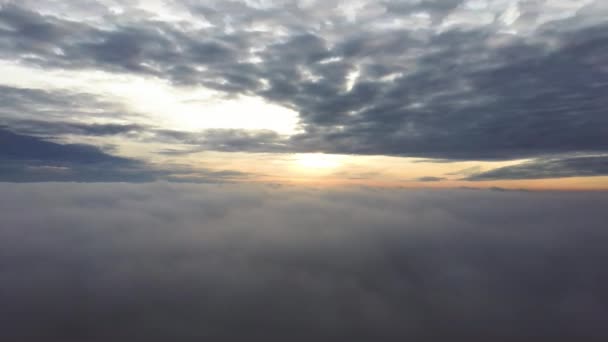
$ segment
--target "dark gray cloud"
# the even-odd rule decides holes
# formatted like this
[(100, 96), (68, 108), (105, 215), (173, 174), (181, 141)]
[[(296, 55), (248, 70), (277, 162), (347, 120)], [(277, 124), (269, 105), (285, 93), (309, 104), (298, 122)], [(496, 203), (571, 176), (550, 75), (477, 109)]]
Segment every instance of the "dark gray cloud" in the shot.
[(417, 181), (424, 182), (438, 182), (444, 180), (445, 178), (440, 177), (426, 176), (425, 177), (421, 177), (416, 179)]
[(65, 162), (86, 163), (109, 162), (119, 164), (124, 164), (128, 163), (128, 159), (111, 156), (92, 146), (86, 145), (68, 144), (59, 144), (42, 140), (34, 137), (15, 133), (5, 129), (0, 129), (0, 155), (4, 158), (15, 160), (31, 160), (48, 161)]
[[(365, 104), (351, 108), (342, 105), (314, 109), (315, 116), (304, 116), (305, 121), (314, 127), (308, 133), (296, 138), (296, 143), (313, 146), (323, 150), (361, 154), (390, 154), (457, 159), (505, 159), (550, 153), (585, 151), (605, 151), (608, 146), (603, 91), (607, 73), (598, 69), (599, 65), (589, 62), (604, 55), (597, 46), (604, 46), (603, 38), (588, 39), (589, 32), (580, 32), (560, 49), (549, 53), (542, 47), (529, 46), (516, 42), (500, 49), (488, 49), (487, 44), (496, 37), (486, 32), (447, 32), (432, 38), (429, 44), (440, 51), (420, 59), (417, 70), (390, 83), (374, 82), (371, 91), (364, 92)], [(351, 100), (349, 94), (341, 96), (348, 105), (362, 96), (355, 93)], [(330, 94), (327, 101), (322, 101), (323, 107), (340, 99)], [(319, 101), (305, 99), (301, 103), (314, 103)], [(344, 107), (343, 117), (335, 116)], [(322, 123), (329, 120), (337, 120), (328, 125)], [(507, 62), (507, 56), (518, 56)], [(332, 119), (320, 116), (324, 112)], [(499, 64), (491, 67), (485, 63)], [(490, 54), (491, 58), (479, 58)], [(358, 108), (363, 109), (352, 114)]]
[[(194, 146), (187, 151), (212, 150), (228, 152), (316, 152), (375, 155), (392, 155), (453, 160), (504, 160), (522, 158), (540, 158), (575, 153), (599, 154), (608, 152), (608, 128), (607, 103), (608, 70), (605, 66), (608, 42), (608, 6), (597, 0), (575, 11), (558, 1), (489, 2), (485, 7), (462, 1), (426, 1), (363, 2), (349, 12), (347, 3), (336, 1), (313, 2), (283, 1), (256, 3), (225, 1), (172, 1), (167, 4), (188, 13), (192, 20), (166, 21), (129, 3), (124, 5), (122, 14), (113, 13), (107, 2), (97, 2), (97, 20), (52, 15), (42, 9), (56, 6), (50, 2), (37, 7), (30, 2), (0, 6), (0, 59), (51, 69), (96, 70), (151, 76), (169, 80), (176, 85), (200, 85), (224, 92), (225, 96), (255, 95), (298, 111), (303, 132), (288, 139), (267, 131), (212, 130), (195, 134), (154, 130), (145, 136)], [(16, 121), (23, 112), (32, 120), (55, 119), (60, 122), (48, 126), (48, 137), (73, 132), (85, 135), (126, 134), (139, 127), (120, 124), (109, 126), (87, 126), (64, 119), (87, 116), (86, 99), (53, 98), (47, 92), (2, 88), (2, 115)], [(64, 3), (68, 13), (80, 13), (86, 6)], [(116, 119), (127, 114), (114, 107), (102, 105)], [(50, 111), (33, 104), (44, 102), (52, 104)], [(176, 148), (168, 147), (166, 153), (182, 153)], [(61, 107), (72, 114), (61, 114)]]
[(241, 151), (254, 152), (292, 152), (293, 150), (286, 138), (273, 131), (265, 130), (222, 129), (209, 129), (198, 132), (187, 132), (157, 129), (150, 132), (155, 135), (150, 139), (161, 141), (193, 145), (196, 148), (185, 151), (188, 153), (207, 150), (229, 152), (237, 152)]
[(137, 161), (110, 155), (91, 145), (65, 144), (60, 144), (39, 139), (35, 137), (19, 134), (0, 128), (0, 181), (21, 182), (56, 181), (80, 181), (89, 182), (112, 181), (152, 181), (162, 174)]
[(0, 299), (3, 305), (1, 339), (25, 341), (201, 341), (405, 341), (491, 340), (496, 341), (604, 341), (608, 336), (605, 319), (608, 312), (606, 252), (606, 195), (597, 193), (537, 193), (473, 191), (329, 191), (155, 183), (146, 185), (94, 184), (0, 184), (0, 249)]
[(386, 10), (392, 13), (397, 13), (405, 15), (410, 15), (413, 13), (426, 13), (430, 15), (432, 19), (436, 22), (442, 19), (467, 1), (461, 0), (429, 0), (419, 1), (383, 1), (383, 3), (386, 7)]
[[(95, 26), (90, 23), (72, 21), (38, 13), (35, 8), (25, 8), (12, 4), (0, 8), (0, 56), (7, 60), (18, 60), (22, 62), (39, 66), (63, 69), (92, 69), (166, 77), (180, 84), (200, 84), (228, 91), (245, 91), (252, 87), (256, 81), (250, 77), (239, 75), (245, 66), (239, 66), (238, 59), (246, 57), (249, 46), (243, 45), (245, 41), (257, 38), (253, 34), (249, 37), (231, 37), (212, 30), (183, 31), (166, 23), (137, 15), (133, 17), (133, 21), (125, 21), (126, 16), (115, 17), (108, 15), (103, 25)], [(229, 81), (242, 82), (246, 79), (250, 80), (237, 89), (228, 84)], [(211, 70), (203, 74), (195, 69), (199, 66), (213, 67), (217, 71)]]
[(57, 121), (55, 122), (39, 120), (16, 120), (6, 124), (10, 128), (26, 134), (57, 137), (64, 135), (99, 136), (128, 135), (136, 135), (141, 133), (147, 129), (144, 126), (135, 124), (88, 124), (82, 123)]
[[(136, 160), (111, 155), (92, 145), (76, 144), (61, 144), (44, 140), (33, 136), (19, 134), (0, 127), (0, 182), (148, 182), (160, 179), (183, 182), (217, 183), (230, 182), (249, 178), (252, 174), (229, 170), (211, 170), (203, 168), (193, 168), (177, 165), (155, 165)], [(107, 133), (108, 127), (94, 127), (99, 130), (98, 134)]]
[[(118, 120), (122, 121), (131, 119), (132, 115), (120, 105), (104, 99), (96, 95), (64, 90), (46, 90), (0, 85), (0, 125), (10, 126), (12, 128), (34, 129), (38, 133), (45, 133), (45, 121), (48, 125), (49, 133), (54, 134), (53, 130), (58, 130), (59, 125), (73, 126), (62, 133), (69, 134), (80, 124), (82, 131), (88, 131), (82, 127), (93, 119)], [(100, 132), (91, 130), (92, 135), (96, 135)], [(80, 121), (70, 123), (75, 118)]]
[(538, 159), (520, 164), (511, 166), (503, 167), (484, 172), (473, 174), (465, 179), (474, 181), (493, 180), (539, 179), (550, 178), (583, 177), (590, 176), (608, 176), (608, 156), (578, 156), (561, 158), (545, 159)]

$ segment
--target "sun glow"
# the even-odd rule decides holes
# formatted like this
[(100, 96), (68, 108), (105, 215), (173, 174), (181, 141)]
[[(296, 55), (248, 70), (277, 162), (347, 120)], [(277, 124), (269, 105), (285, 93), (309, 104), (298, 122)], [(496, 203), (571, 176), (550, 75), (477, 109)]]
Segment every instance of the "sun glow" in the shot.
[(339, 167), (342, 163), (343, 156), (332, 155), (319, 153), (313, 153), (309, 154), (297, 154), (295, 158), (295, 162), (299, 167), (307, 169), (333, 169)]
[(265, 100), (259, 97), (245, 95), (228, 98), (221, 92), (201, 87), (173, 86), (171, 82), (138, 75), (119, 75), (103, 71), (45, 70), (37, 70), (33, 72), (29, 69), (12, 62), (0, 61), (0, 74), (3, 75), (2, 85), (16, 86), (24, 88), (95, 94), (102, 100), (117, 106), (116, 110), (128, 113), (129, 119), (143, 125), (160, 126), (166, 129), (185, 131), (199, 131), (207, 129), (271, 130), (283, 135), (291, 135), (299, 132), (299, 114), (292, 109)]

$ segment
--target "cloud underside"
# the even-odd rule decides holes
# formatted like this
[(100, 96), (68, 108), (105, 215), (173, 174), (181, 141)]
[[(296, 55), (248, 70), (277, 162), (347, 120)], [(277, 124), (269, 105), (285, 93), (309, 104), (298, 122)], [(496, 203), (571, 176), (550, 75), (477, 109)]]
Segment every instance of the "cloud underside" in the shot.
[[(137, 160), (113, 156), (94, 146), (79, 144), (63, 144), (47, 141), (31, 136), (14, 133), (0, 127), (0, 182), (58, 182), (62, 181), (77, 182), (148, 182), (159, 180), (183, 181), (208, 183), (221, 183), (247, 179), (250, 175), (242, 172), (227, 170), (208, 170), (203, 168), (193, 169), (170, 165), (156, 166)], [(101, 125), (95, 126), (95, 131), (104, 135), (108, 130), (113, 131), (118, 127)], [(82, 130), (84, 127), (75, 127)]]
[(8, 341), (202, 341), (443, 341), (464, 340), (523, 341), (532, 336), (539, 341), (604, 341), (608, 336), (605, 324), (608, 278), (605, 266), (608, 238), (605, 230), (607, 198), (604, 194), (582, 194), (467, 191), (382, 191), (318, 192), (236, 186), (80, 184), (0, 184), (0, 246), (2, 261), (0, 301), (5, 312), (0, 337)]
[(540, 159), (516, 165), (499, 168), (485, 172), (474, 174), (465, 179), (476, 181), (491, 180), (511, 180), (534, 179), (566, 178), (571, 177), (608, 176), (608, 156), (597, 156), (569, 157), (558, 159)]
[[(253, 95), (298, 111), (304, 132), (290, 138), (254, 135), (235, 144), (233, 132), (224, 145), (217, 134), (199, 144), (204, 148), (231, 151), (282, 151), (393, 155), (464, 160), (498, 160), (582, 152), (596, 153), (608, 150), (607, 86), (608, 28), (604, 19), (608, 8), (601, 0), (581, 2), (576, 8), (555, 0), (546, 2), (526, 1), (506, 6), (491, 1), (487, 7), (475, 9), (465, 1), (399, 1), (365, 2), (352, 13), (333, 2), (267, 4), (261, 7), (239, 2), (212, 1), (204, 5), (188, 1), (174, 1), (170, 3), (205, 25), (162, 20), (153, 13), (124, 6), (122, 15), (114, 15), (102, 0), (96, 7), (101, 19), (89, 21), (42, 14), (45, 2), (39, 7), (4, 5), (0, 10), (0, 58), (38, 67), (73, 70), (103, 70), (114, 73), (143, 75), (166, 79), (177, 85), (198, 85), (224, 92), (230, 96)], [(66, 13), (86, 11), (86, 7), (66, 2)]]
[[(94, 182), (147, 182), (159, 180), (168, 180), (182, 182), (229, 182), (249, 179), (253, 174), (230, 170), (208, 170), (200, 168), (194, 169), (181, 166), (155, 166), (138, 160), (114, 156), (105, 152), (94, 146), (81, 144), (62, 144), (43, 140), (34, 136), (19, 134), (0, 127), (0, 182), (36, 182), (59, 181)], [(608, 176), (608, 155), (596, 156), (565, 156), (557, 158), (541, 158), (519, 164), (499, 168), (482, 172), (477, 166), (451, 175), (464, 176), (461, 180), (474, 181), (541, 179), (579, 177)], [(257, 134), (263, 142), (256, 145), (260, 151), (266, 151), (267, 146), (276, 134), (271, 132), (262, 132), (254, 133), (236, 130), (209, 130), (195, 138), (208, 137), (205, 143), (211, 147), (213, 143), (221, 144), (221, 150), (230, 152), (241, 151), (240, 147), (247, 146), (249, 140)], [(36, 131), (37, 127), (43, 128), (46, 134), (54, 130), (101, 136), (119, 134), (131, 134), (143, 128), (135, 125), (95, 124), (91, 125), (59, 123), (41, 125), (37, 122), (29, 122), (29, 129)], [(165, 139), (176, 139), (183, 142), (186, 137), (193, 138), (194, 134), (160, 130), (155, 133)], [(444, 181), (444, 177), (427, 176), (415, 179), (415, 181), (428, 183)], [(200, 150), (169, 150), (159, 151), (163, 154), (178, 156)], [(275, 151), (286, 151), (282, 145), (275, 145)], [(346, 173), (345, 177), (354, 177)]]

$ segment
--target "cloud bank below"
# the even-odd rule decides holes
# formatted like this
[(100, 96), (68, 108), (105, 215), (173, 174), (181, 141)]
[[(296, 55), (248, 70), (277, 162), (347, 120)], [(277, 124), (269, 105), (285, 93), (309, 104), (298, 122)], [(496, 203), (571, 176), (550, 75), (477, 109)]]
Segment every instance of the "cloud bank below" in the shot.
[(539, 341), (604, 341), (608, 335), (603, 319), (608, 315), (608, 273), (604, 266), (608, 236), (606, 229), (608, 197), (601, 193), (534, 193), (455, 190), (447, 191), (323, 191), (311, 189), (155, 183), (151, 184), (0, 184), (0, 253), (2, 262), (0, 300), (3, 304), (1, 339), (25, 341), (201, 341), (400, 341), (407, 340), (430, 341), (473, 340), (520, 341), (532, 338)]

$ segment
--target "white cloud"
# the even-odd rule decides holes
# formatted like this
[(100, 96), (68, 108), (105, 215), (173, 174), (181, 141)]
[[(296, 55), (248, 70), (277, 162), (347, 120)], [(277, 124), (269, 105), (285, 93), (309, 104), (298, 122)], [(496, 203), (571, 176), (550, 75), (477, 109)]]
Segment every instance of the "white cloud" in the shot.
[[(120, 104), (128, 111), (122, 117), (131, 120), (138, 124), (146, 124), (170, 129), (186, 131), (199, 131), (205, 129), (246, 129), (250, 130), (263, 129), (271, 130), (281, 134), (289, 135), (298, 132), (298, 112), (253, 96), (241, 96), (234, 98), (225, 98), (225, 94), (201, 87), (174, 86), (168, 81), (152, 77), (113, 73), (101, 71), (48, 70), (23, 66), (8, 62), (0, 62), (0, 73), (4, 75), (0, 85), (46, 90), (63, 90), (91, 94), (105, 100)], [(104, 120), (104, 118), (87, 117), (87, 121)]]

